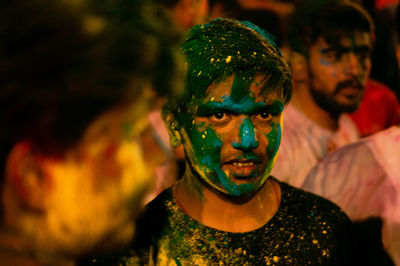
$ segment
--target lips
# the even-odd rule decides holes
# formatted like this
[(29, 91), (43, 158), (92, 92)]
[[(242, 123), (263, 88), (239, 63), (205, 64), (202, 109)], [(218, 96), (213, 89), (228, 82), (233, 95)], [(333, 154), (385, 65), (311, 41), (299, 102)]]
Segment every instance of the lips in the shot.
[(239, 162), (241, 161), (237, 162), (236, 161), (232, 162), (233, 167), (234, 166), (241, 167), (250, 167), (255, 165), (255, 163), (250, 161), (251, 162)]
[(363, 92), (362, 87), (361, 89), (358, 87), (345, 87), (347, 88), (343, 88), (340, 92), (342, 95), (349, 99), (355, 99), (361, 96)]
[(355, 95), (361, 92), (363, 92), (364, 88), (360, 82), (356, 80), (352, 79), (350, 79), (339, 83), (336, 88), (334, 92), (334, 94), (338, 94), (339, 93), (350, 96)]
[(253, 177), (255, 171), (261, 162), (259, 161), (261, 160), (251, 159), (252, 160), (246, 159), (233, 159), (223, 163), (222, 167), (228, 175), (232, 174), (234, 176), (243, 179), (249, 178)]

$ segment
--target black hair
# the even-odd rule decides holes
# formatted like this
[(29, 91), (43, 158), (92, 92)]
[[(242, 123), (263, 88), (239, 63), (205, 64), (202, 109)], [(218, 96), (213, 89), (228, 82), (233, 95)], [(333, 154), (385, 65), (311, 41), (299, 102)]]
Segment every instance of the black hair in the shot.
[(63, 151), (78, 141), (86, 128), (95, 118), (108, 109), (126, 101), (133, 101), (141, 92), (145, 83), (153, 84), (160, 94), (173, 94), (178, 59), (176, 46), (180, 39), (179, 34), (171, 31), (163, 17), (163, 13), (147, 0), (94, 0), (72, 1), (38, 0), (14, 0), (3, 3), (0, 12), (0, 129), (0, 157), (2, 176), (7, 155), (14, 144), (22, 140), (29, 140), (44, 152)]
[(182, 50), (186, 56), (187, 68), (187, 72), (185, 82), (184, 94), (177, 98), (169, 100), (167, 107), (173, 112), (184, 110), (191, 97), (202, 97), (212, 82), (217, 82), (223, 80), (233, 74), (243, 77), (243, 82), (250, 82), (258, 72), (269, 76), (265, 89), (271, 90), (280, 89), (283, 102), (287, 103), (291, 96), (292, 90), (290, 70), (280, 51), (275, 44), (272, 36), (250, 22), (227, 19), (216, 19), (207, 24), (193, 27), (188, 34), (182, 46)]
[(308, 47), (321, 37), (329, 44), (334, 44), (338, 42), (344, 34), (358, 30), (364, 32), (368, 32), (372, 35), (374, 28), (373, 21), (367, 12), (359, 5), (352, 2), (339, 0), (309, 0), (298, 5), (291, 19), (288, 36), (289, 42), (292, 50), (308, 56)]

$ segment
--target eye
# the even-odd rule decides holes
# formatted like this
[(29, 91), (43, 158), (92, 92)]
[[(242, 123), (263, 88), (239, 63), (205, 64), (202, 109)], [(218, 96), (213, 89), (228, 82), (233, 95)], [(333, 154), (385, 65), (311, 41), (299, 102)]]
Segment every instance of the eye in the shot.
[(229, 120), (230, 120), (230, 116), (226, 113), (222, 112), (218, 112), (216, 113), (215, 113), (210, 116), (210, 120), (214, 122), (225, 122)]
[(333, 62), (336, 62), (341, 60), (343, 55), (343, 53), (336, 51), (330, 51), (325, 54), (328, 59), (329, 60)]
[(361, 62), (365, 61), (365, 60), (370, 58), (370, 56), (371, 56), (369, 51), (360, 51), (362, 52), (358, 52), (357, 55), (358, 57)]
[(273, 117), (274, 116), (270, 113), (271, 112), (263, 111), (261, 112), (257, 114), (256, 114), (255, 118), (258, 120), (266, 122), (266, 121), (270, 121)]

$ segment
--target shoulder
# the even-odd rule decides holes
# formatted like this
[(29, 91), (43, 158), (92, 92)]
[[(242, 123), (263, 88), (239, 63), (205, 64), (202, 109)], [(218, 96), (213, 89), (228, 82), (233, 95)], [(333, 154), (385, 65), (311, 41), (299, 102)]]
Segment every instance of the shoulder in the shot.
[(146, 205), (144, 210), (138, 218), (136, 224), (136, 233), (133, 247), (137, 247), (147, 246), (151, 245), (151, 240), (162, 234), (162, 229), (167, 222), (170, 215), (170, 211), (169, 209), (173, 204), (173, 200), (172, 191), (171, 187), (165, 190), (159, 194), (156, 198)]
[(306, 222), (318, 223), (322, 221), (333, 224), (346, 224), (350, 223), (350, 221), (346, 214), (335, 204), (332, 202), (315, 194), (294, 187), (282, 182), (279, 182), (282, 192), (282, 202), (286, 207), (285, 209), (300, 220)]
[(366, 89), (365, 93), (367, 96), (367, 97), (371, 95), (372, 96), (377, 97), (377, 96), (393, 98), (395, 99), (396, 97), (394, 93), (390, 88), (383, 84), (375, 80), (369, 79), (366, 85)]
[(336, 265), (342, 265), (353, 260), (353, 254), (356, 250), (354, 245), (353, 226), (349, 218), (337, 205), (330, 201), (314, 194), (291, 186), (285, 183), (279, 182), (282, 192), (281, 203), (277, 217), (275, 217), (274, 222), (279, 228), (283, 228), (290, 233), (295, 242), (293, 245), (303, 250), (304, 254), (313, 254), (315, 261), (319, 261), (321, 265), (326, 264), (328, 260), (330, 263), (335, 262)]

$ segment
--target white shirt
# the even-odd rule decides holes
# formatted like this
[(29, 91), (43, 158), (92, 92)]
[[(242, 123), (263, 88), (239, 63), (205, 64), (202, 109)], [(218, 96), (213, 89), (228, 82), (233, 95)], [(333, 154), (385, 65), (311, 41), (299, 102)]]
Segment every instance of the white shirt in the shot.
[(315, 167), (310, 172), (303, 186), (304, 189), (329, 199), (341, 207), (349, 216), (353, 220), (361, 220), (371, 216), (381, 217), (383, 221), (382, 236), (384, 246), (396, 265), (400, 265), (400, 128), (392, 127), (386, 130), (334, 151), (328, 155)]
[(327, 153), (328, 145), (339, 147), (355, 141), (359, 139), (358, 131), (355, 125), (347, 115), (341, 115), (339, 122), (339, 127), (337, 131), (333, 132), (320, 126), (310, 119), (304, 114), (295, 108), (293, 105), (289, 104), (285, 109), (283, 113), (283, 124), (281, 145), (275, 166), (272, 171), (273, 176), (296, 187), (301, 188), (304, 181), (308, 173)]

